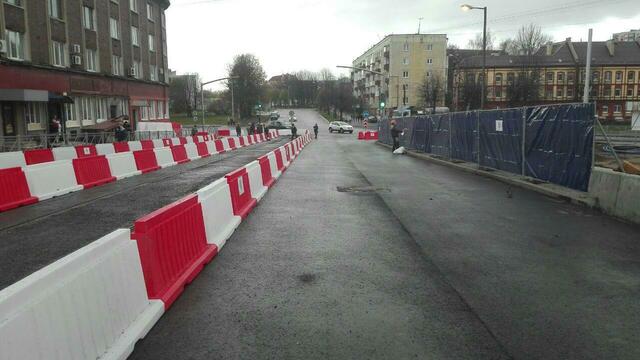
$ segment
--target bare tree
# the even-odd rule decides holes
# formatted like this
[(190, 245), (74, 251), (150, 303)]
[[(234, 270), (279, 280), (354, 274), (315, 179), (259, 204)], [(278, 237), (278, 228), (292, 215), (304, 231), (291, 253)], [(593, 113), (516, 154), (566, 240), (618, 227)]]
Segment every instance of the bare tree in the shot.
[(501, 50), (503, 50), (512, 55), (517, 55), (532, 56), (544, 45), (552, 41), (552, 37), (550, 35), (543, 33), (542, 28), (534, 24), (528, 24), (530, 25), (525, 25), (520, 28), (515, 38), (503, 40), (500, 45)]
[[(474, 38), (469, 40), (467, 46), (468, 49), (479, 50), (483, 49), (483, 33), (477, 33)], [(494, 37), (491, 31), (487, 29), (486, 36), (486, 50), (494, 50)]]
[(440, 74), (434, 74), (426, 73), (419, 87), (418, 91), (421, 101), (426, 108), (432, 108), (434, 113), (439, 103), (444, 99), (445, 91), (445, 84), (444, 80)]
[[(251, 114), (254, 107), (262, 97), (263, 86), (265, 82), (266, 75), (257, 57), (251, 54), (242, 54), (235, 57), (233, 63), (228, 66), (229, 77), (238, 77), (233, 82), (233, 89), (236, 98), (235, 105), (239, 112), (241, 118), (248, 118)], [(230, 81), (228, 85), (229, 91), (232, 85)]]

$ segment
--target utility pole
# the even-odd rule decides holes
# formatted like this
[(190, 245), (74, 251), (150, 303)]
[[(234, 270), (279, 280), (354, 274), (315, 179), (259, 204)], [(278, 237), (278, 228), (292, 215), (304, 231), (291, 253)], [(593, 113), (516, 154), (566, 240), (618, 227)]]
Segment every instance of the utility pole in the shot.
[[(587, 55), (586, 60), (586, 67), (585, 80), (583, 96), (583, 103), (588, 103), (589, 101), (590, 90), (591, 72), (592, 47), (592, 38), (593, 30), (589, 28), (588, 37)], [(575, 77), (579, 76), (578, 72)]]
[(230, 79), (231, 83), (231, 97), (232, 115), (232, 120), (235, 124), (235, 114), (234, 97), (234, 86), (233, 79)]
[(418, 19), (419, 21), (418, 31), (417, 34), (420, 34), (421, 30), (421, 22), (423, 19), (423, 17), (421, 17)]

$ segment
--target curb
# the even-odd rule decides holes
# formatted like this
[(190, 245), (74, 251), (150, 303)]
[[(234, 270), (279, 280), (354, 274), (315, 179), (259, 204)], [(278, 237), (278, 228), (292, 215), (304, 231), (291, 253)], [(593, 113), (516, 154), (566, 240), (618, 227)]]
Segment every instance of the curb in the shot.
[[(596, 200), (589, 195), (579, 196), (578, 192), (573, 190), (564, 192), (554, 190), (540, 185), (534, 184), (528, 181), (524, 177), (516, 178), (500, 174), (499, 170), (491, 171), (487, 171), (476, 168), (472, 168), (445, 160), (436, 158), (429, 155), (407, 150), (407, 155), (411, 156), (415, 158), (428, 161), (433, 163), (489, 178), (514, 186), (539, 193), (546, 196), (589, 208), (598, 209)], [(391, 146), (377, 141), (377, 145), (391, 149)]]

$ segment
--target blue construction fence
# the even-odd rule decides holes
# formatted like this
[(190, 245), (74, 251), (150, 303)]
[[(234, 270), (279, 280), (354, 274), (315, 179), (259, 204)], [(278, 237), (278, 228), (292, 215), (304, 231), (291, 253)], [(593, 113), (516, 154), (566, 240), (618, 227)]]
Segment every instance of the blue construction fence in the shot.
[[(401, 145), (408, 149), (433, 154), (446, 158), (478, 163), (482, 167), (492, 168), (523, 175), (582, 191), (587, 191), (591, 173), (595, 114), (593, 104), (562, 104), (482, 111), (461, 112), (395, 119), (400, 129), (406, 129), (400, 140)], [(389, 119), (383, 119), (379, 124), (379, 141), (388, 144), (392, 144)]]

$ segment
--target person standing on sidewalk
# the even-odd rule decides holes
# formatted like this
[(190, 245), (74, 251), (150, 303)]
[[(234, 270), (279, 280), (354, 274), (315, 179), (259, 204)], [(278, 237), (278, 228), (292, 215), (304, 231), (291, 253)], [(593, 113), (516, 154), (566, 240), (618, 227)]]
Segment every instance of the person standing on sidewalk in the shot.
[(295, 124), (292, 123), (291, 130), (291, 140), (294, 140), (297, 136), (297, 129), (295, 125)]
[(313, 130), (315, 135), (315, 139), (319, 138), (318, 137), (318, 134), (319, 128), (317, 123), (313, 126)]
[(236, 126), (235, 128), (237, 136), (237, 137), (241, 137), (242, 131), (239, 121), (237, 124), (236, 122)]
[(402, 130), (399, 129), (395, 120), (391, 120), (391, 129), (390, 129), (392, 140), (393, 138), (393, 143), (392, 152), (399, 148), (400, 147), (399, 142), (399, 137), (402, 133)]

